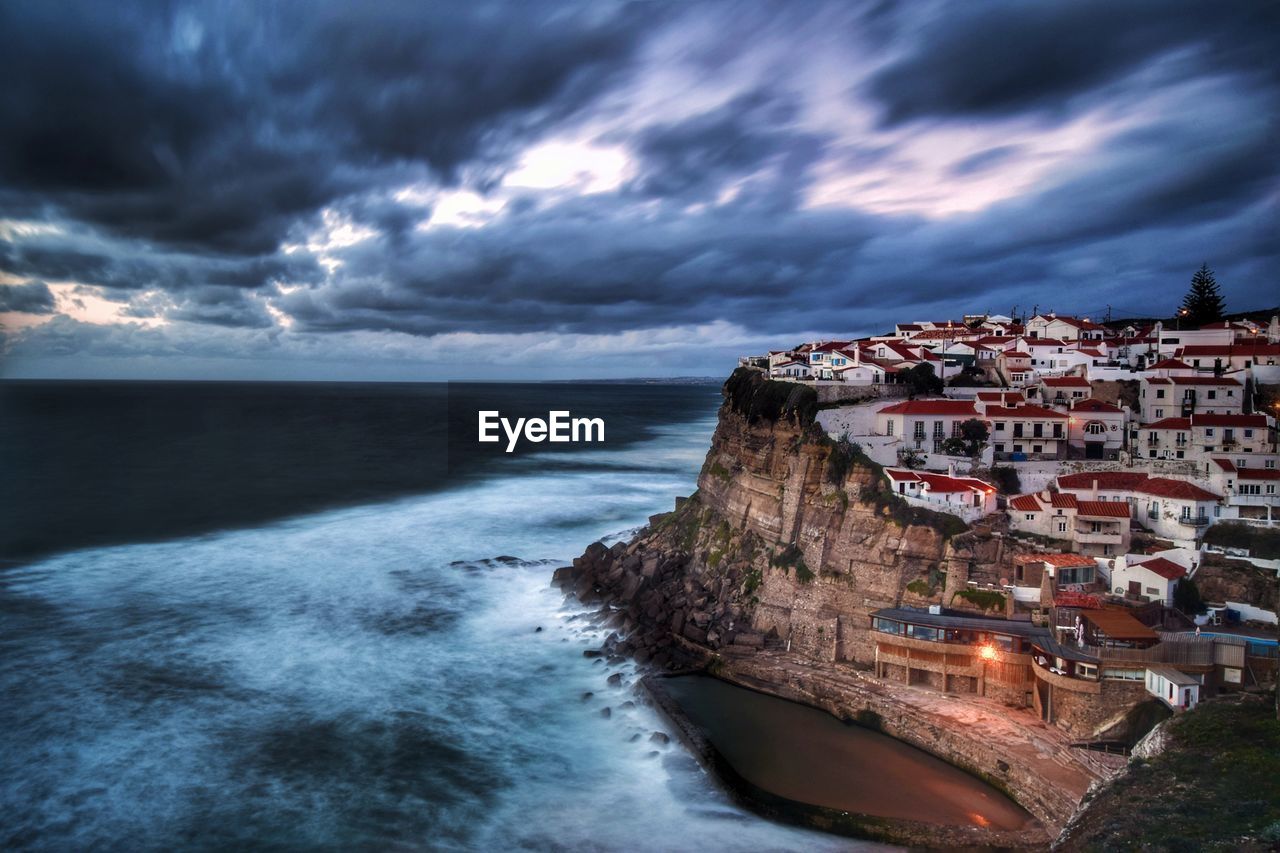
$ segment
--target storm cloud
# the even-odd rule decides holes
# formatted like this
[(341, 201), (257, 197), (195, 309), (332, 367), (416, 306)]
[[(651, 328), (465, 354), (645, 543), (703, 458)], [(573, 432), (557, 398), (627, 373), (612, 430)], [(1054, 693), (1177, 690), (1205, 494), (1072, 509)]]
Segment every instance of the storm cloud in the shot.
[(1085, 314), (1170, 311), (1201, 261), (1214, 265), (1233, 309), (1275, 303), (1277, 144), (1276, 6), (1269, 3), (1086, 3), (783, 4), (545, 3), (132, 4), (4, 4), (0, 17), (0, 297), (6, 366), (55, 358), (103, 369), (104, 359), (242, 359), (246, 364), (297, 363), (430, 363), (445, 375), (576, 373), (722, 372), (736, 348), (871, 332), (897, 320), (1036, 305)]

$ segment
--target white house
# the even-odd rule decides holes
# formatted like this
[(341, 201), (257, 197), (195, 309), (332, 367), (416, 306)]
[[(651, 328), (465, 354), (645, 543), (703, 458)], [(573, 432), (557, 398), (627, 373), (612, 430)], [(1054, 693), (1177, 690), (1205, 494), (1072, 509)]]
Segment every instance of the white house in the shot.
[(1194, 677), (1173, 668), (1160, 666), (1146, 669), (1145, 681), (1147, 692), (1156, 697), (1175, 711), (1184, 711), (1195, 707), (1199, 701), (1200, 682)]
[(1239, 414), (1242, 410), (1244, 399), (1244, 386), (1238, 379), (1228, 376), (1175, 376), (1164, 377), (1142, 377), (1139, 389), (1139, 397), (1143, 422), (1150, 423), (1169, 417), (1187, 416), (1193, 413), (1216, 414)]
[(903, 498), (910, 504), (956, 515), (966, 521), (972, 521), (996, 511), (996, 488), (991, 484), (976, 478), (957, 477), (950, 473), (944, 474), (895, 468), (885, 468), (885, 474), (894, 493)]
[(1028, 459), (1056, 459), (1064, 457), (1068, 437), (1067, 432), (1068, 418), (1066, 414), (1034, 405), (1027, 404), (1013, 407), (984, 405), (984, 415), (991, 423), (990, 440), (995, 457), (999, 459), (1011, 458), (1020, 455)]
[(770, 368), (770, 376), (774, 378), (793, 379), (809, 379), (812, 375), (812, 369), (808, 363), (792, 359), (779, 362)]
[(1047, 376), (1040, 379), (1038, 392), (1041, 404), (1047, 406), (1069, 407), (1078, 401), (1092, 397), (1090, 381), (1082, 375), (1066, 375), (1057, 377)]
[(1209, 465), (1211, 485), (1223, 492), (1228, 506), (1235, 508), (1236, 518), (1258, 524), (1275, 525), (1280, 524), (1280, 470), (1276, 469), (1274, 456), (1269, 460), (1273, 467), (1237, 467), (1232, 461), (1225, 459), (1216, 459)]
[(1026, 336), (1034, 338), (1052, 338), (1066, 340), (1101, 340), (1106, 334), (1106, 328), (1087, 319), (1081, 319), (1069, 316), (1059, 316), (1053, 313), (1037, 315), (1026, 322)]
[(1114, 595), (1149, 601), (1157, 601), (1168, 605), (1172, 605), (1174, 590), (1178, 583), (1188, 573), (1185, 567), (1163, 557), (1137, 554), (1125, 554), (1115, 559), (1114, 565), (1109, 565), (1109, 588)]
[(1102, 459), (1111, 458), (1123, 448), (1126, 434), (1127, 422), (1127, 411), (1100, 400), (1089, 398), (1074, 401), (1069, 412), (1068, 437), (1069, 446), (1083, 452), (1085, 459)]
[(1274, 453), (1273, 430), (1269, 416), (1262, 414), (1197, 414), (1186, 417), (1168, 417), (1138, 428), (1135, 455), (1153, 459), (1183, 459), (1201, 462), (1207, 462), (1216, 457), (1239, 458), (1247, 467), (1249, 458), (1257, 458)]
[(1180, 547), (1193, 548), (1206, 529), (1221, 515), (1223, 504), (1222, 497), (1191, 482), (1155, 477), (1136, 471), (1112, 471), (1059, 475), (1056, 480), (1059, 491), (1072, 493), (1082, 500), (1126, 500), (1133, 508), (1133, 518), (1142, 527)]
[(878, 411), (876, 417), (876, 434), (899, 437), (905, 446), (920, 450), (941, 451), (941, 443), (948, 438), (959, 435), (959, 425), (965, 421), (981, 418), (972, 400), (930, 399), (905, 401), (887, 406)]
[(1191, 345), (1181, 347), (1178, 351), (1178, 359), (1189, 364), (1195, 369), (1219, 372), (1250, 369), (1256, 366), (1273, 366), (1280, 365), (1280, 344), (1260, 341), (1253, 341), (1248, 343), (1221, 345)]
[(1131, 506), (1125, 501), (1080, 500), (1074, 493), (1045, 491), (1040, 493), (1021, 495), (1010, 499), (1007, 510), (1011, 531), (1029, 533), (1071, 544), (1070, 550), (1087, 555), (1108, 556), (1125, 553), (1129, 548), (1131, 533)]

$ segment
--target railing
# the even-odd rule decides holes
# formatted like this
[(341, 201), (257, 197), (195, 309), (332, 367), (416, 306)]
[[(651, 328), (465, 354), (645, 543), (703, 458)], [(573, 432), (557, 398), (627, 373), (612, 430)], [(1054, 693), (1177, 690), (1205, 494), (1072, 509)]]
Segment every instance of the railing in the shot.
[(1166, 640), (1144, 649), (1107, 647), (1102, 647), (1086, 644), (1078, 649), (1085, 654), (1098, 659), (1104, 664), (1128, 662), (1145, 665), (1152, 664), (1162, 664), (1192, 666), (1212, 666), (1214, 662), (1214, 641), (1210, 638), (1181, 640)]
[(1195, 527), (1204, 527), (1209, 525), (1210, 519), (1206, 516), (1181, 516), (1178, 520), (1180, 524)]

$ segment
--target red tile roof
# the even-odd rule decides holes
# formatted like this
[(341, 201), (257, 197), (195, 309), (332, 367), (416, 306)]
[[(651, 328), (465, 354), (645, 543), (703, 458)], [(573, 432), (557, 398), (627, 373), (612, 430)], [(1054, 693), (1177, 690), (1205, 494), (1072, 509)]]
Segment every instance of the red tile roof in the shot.
[(1241, 384), (1238, 380), (1227, 377), (1191, 376), (1174, 376), (1169, 378), (1172, 383), (1179, 385), (1202, 385), (1225, 386), (1238, 386)]
[(1237, 480), (1280, 480), (1280, 470), (1275, 469), (1249, 468), (1237, 468)]
[(1009, 505), (1012, 509), (1023, 511), (1038, 511), (1042, 509), (1040, 502), (1034, 494), (1028, 494), (1014, 497), (1010, 500)]
[(999, 391), (995, 392), (978, 392), (976, 399), (986, 402), (1025, 403), (1025, 397), (1021, 392), (1013, 391)]
[(1079, 501), (1077, 508), (1079, 516), (1090, 517), (1129, 518), (1131, 513), (1128, 503), (1124, 501)]
[(1111, 639), (1158, 639), (1158, 635), (1150, 628), (1144, 625), (1127, 611), (1112, 609), (1082, 611), (1080, 615), (1106, 634)]
[(1235, 465), (1230, 460), (1219, 458), (1214, 458), (1212, 461), (1216, 463), (1219, 468), (1225, 471), (1234, 472), (1237, 470)]
[(1214, 501), (1219, 500), (1221, 496), (1188, 482), (1163, 478), (1150, 478), (1135, 490), (1145, 494), (1161, 497), (1176, 499), (1202, 501)]
[(935, 399), (931, 400), (915, 400), (902, 402), (888, 406), (879, 410), (879, 414), (931, 415), (979, 417), (973, 401), (963, 400)]
[(1184, 418), (1172, 417), (1163, 419), (1141, 427), (1142, 429), (1153, 430), (1181, 430), (1186, 431), (1190, 429), (1191, 425), (1191, 418)]
[(1171, 358), (1166, 358), (1146, 368), (1148, 370), (1171, 369), (1178, 369), (1187, 370), (1192, 369), (1191, 366), (1179, 360)]
[(926, 484), (931, 492), (976, 492), (994, 493), (995, 486), (975, 478), (957, 477), (929, 472), (889, 468), (884, 471), (892, 480), (905, 482), (916, 481)]
[(1086, 398), (1075, 402), (1071, 408), (1073, 412), (1114, 413), (1123, 413), (1122, 409), (1114, 405), (1098, 400), (1091, 398)]
[(1055, 508), (1068, 508), (1075, 509), (1077, 506), (1077, 500), (1075, 495), (1068, 493), (1054, 492), (1050, 494), (1050, 503)]
[(1042, 379), (1043, 384), (1050, 387), (1090, 387), (1089, 381), (1083, 377), (1077, 376), (1063, 376), (1061, 377), (1050, 377)]
[(1152, 559), (1135, 565), (1152, 572), (1167, 580), (1176, 580), (1186, 576), (1186, 568), (1162, 557)]
[(1263, 414), (1209, 414), (1192, 414), (1191, 419), (1191, 426), (1253, 427), (1264, 428), (1268, 426), (1267, 416)]
[(1102, 490), (1115, 491), (1131, 490), (1147, 480), (1148, 475), (1142, 472), (1120, 471), (1089, 472), (1065, 475), (1059, 476), (1056, 481), (1060, 489), (1070, 489), (1074, 490), (1089, 489), (1096, 483), (1098, 488)]

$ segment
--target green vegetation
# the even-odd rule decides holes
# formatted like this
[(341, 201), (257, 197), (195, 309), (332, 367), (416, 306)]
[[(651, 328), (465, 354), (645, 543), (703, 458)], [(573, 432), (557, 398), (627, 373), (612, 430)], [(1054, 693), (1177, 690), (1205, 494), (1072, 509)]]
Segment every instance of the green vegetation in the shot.
[(1247, 549), (1250, 556), (1265, 559), (1280, 559), (1280, 529), (1256, 527), (1238, 522), (1222, 522), (1210, 526), (1204, 535), (1204, 543), (1225, 547)]
[(954, 593), (952, 601), (959, 598), (985, 611), (992, 610), (1003, 610), (1006, 605), (1006, 598), (1002, 593), (991, 590), (966, 589)]
[(929, 596), (932, 592), (927, 581), (923, 579), (916, 579), (906, 585), (906, 590), (914, 594), (922, 596)]
[(943, 443), (943, 450), (948, 455), (973, 457), (980, 454), (989, 437), (989, 428), (986, 422), (977, 418), (972, 418), (959, 423), (959, 435), (946, 439)]
[(739, 367), (731, 374), (724, 387), (728, 405), (751, 424), (763, 421), (773, 423), (783, 419), (793, 420), (804, 428), (812, 425), (818, 409), (817, 394), (814, 388), (791, 382), (768, 380), (760, 372)]
[(1173, 598), (1174, 606), (1186, 614), (1193, 615), (1205, 613), (1207, 610), (1195, 581), (1189, 577), (1185, 577), (1176, 584)]
[(743, 587), (743, 594), (750, 595), (758, 589), (762, 581), (762, 572), (757, 568), (752, 568), (745, 576)]
[(1061, 848), (1069, 851), (1140, 850), (1154, 851), (1229, 850), (1273, 850), (1280, 839), (1280, 797), (1276, 796), (1280, 767), (1280, 722), (1275, 718), (1274, 697), (1239, 695), (1207, 701), (1191, 711), (1168, 721), (1168, 747), (1149, 761), (1131, 761), (1127, 773), (1093, 797), (1081, 819)]
[(731, 475), (728, 469), (727, 469), (717, 461), (712, 463), (709, 470), (711, 475), (724, 482), (731, 480)]
[(721, 551), (713, 551), (708, 556), (706, 561), (709, 568), (714, 568), (718, 567), (725, 553)]
[(801, 550), (796, 544), (790, 544), (782, 551), (772, 556), (770, 562), (771, 566), (783, 569), (789, 573), (790, 569), (795, 567), (798, 580), (802, 583), (809, 583), (815, 578), (815, 574), (805, 564)]
[(826, 478), (829, 483), (838, 486), (843, 485), (845, 478), (860, 456), (865, 457), (860, 446), (849, 439), (847, 433), (835, 441), (830, 443), (830, 452), (828, 456), (826, 468)]
[(879, 515), (885, 516), (900, 527), (920, 526), (932, 528), (941, 534), (944, 540), (964, 532), (969, 528), (959, 517), (950, 514), (912, 506), (892, 491), (884, 478), (882, 467), (867, 458), (864, 464), (871, 468), (876, 474), (873, 484), (864, 486), (859, 495), (859, 503), (872, 506)]
[(1191, 328), (1197, 327), (1221, 321), (1224, 309), (1224, 303), (1220, 290), (1213, 273), (1205, 263), (1193, 276), (1190, 287), (1179, 309), (1179, 318)]
[(906, 383), (909, 387), (910, 396), (942, 394), (944, 388), (942, 380), (937, 376), (932, 366), (926, 363), (922, 363), (898, 373), (899, 381)]

